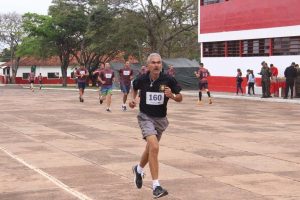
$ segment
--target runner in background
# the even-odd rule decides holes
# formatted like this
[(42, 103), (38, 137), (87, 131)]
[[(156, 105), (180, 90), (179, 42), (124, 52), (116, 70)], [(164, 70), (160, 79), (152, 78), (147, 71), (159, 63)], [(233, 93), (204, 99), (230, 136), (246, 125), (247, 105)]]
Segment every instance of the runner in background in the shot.
[(42, 87), (43, 76), (42, 78), (41, 72), (38, 77), (39, 87), (40, 91)]
[(105, 99), (107, 107), (106, 110), (107, 112), (111, 112), (111, 107), (110, 109), (111, 104), (112, 92), (113, 87), (113, 83), (115, 80), (114, 72), (113, 71), (110, 67), (110, 65), (109, 63), (105, 63), (105, 69), (101, 71), (99, 76), (98, 78), (102, 85), (101, 87), (101, 91), (100, 104), (102, 104)]
[(87, 78), (89, 74), (87, 69), (86, 69), (84, 65), (80, 65), (80, 68), (76, 71), (76, 75), (78, 84), (79, 92), (79, 100), (80, 102), (84, 102), (83, 96), (86, 85), (86, 78)]
[(29, 75), (28, 80), (30, 85), (30, 89), (33, 93), (34, 92), (34, 88), (35, 74), (34, 72), (30, 72)]
[(199, 69), (196, 73), (196, 70), (194, 73), (199, 80), (198, 86), (199, 88), (199, 95), (198, 104), (201, 104), (202, 102), (202, 90), (205, 90), (207, 93), (209, 100), (209, 104), (212, 104), (212, 101), (209, 89), (208, 88), (208, 79), (207, 79), (210, 75), (209, 71), (205, 68), (203, 63), (200, 63), (199, 68)]
[(123, 99), (122, 110), (125, 111), (127, 110), (126, 103), (128, 95), (130, 91), (131, 86), (131, 82), (133, 79), (133, 71), (130, 67), (130, 62), (128, 61), (126, 61), (124, 66), (123, 68), (119, 70), (120, 86), (121, 90), (123, 93)]

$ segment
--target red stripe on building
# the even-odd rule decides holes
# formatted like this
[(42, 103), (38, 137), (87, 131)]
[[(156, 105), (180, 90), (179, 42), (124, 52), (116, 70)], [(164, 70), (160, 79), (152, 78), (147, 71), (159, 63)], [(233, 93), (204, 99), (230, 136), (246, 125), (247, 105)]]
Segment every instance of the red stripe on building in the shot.
[(300, 0), (231, 0), (224, 2), (215, 4), (200, 6), (200, 34), (211, 33), (227, 31), (233, 31), (254, 29), (279, 27), (288, 26), (299, 25), (300, 17), (299, 11), (300, 5)]

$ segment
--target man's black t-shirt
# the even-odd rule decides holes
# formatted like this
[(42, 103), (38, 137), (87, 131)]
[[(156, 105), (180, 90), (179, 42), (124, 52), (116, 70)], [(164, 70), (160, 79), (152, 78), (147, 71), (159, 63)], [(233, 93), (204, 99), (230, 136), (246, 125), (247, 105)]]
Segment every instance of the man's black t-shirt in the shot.
[(178, 84), (175, 78), (172, 77), (168, 75), (161, 73), (160, 74), (159, 78), (154, 81), (153, 82), (150, 78), (150, 74), (148, 71), (148, 73), (141, 76), (134, 80), (133, 85), (133, 89), (136, 90), (140, 90), (140, 111), (150, 116), (155, 117), (165, 117), (167, 114), (167, 103), (169, 99), (169, 98), (164, 95), (164, 88), (165, 86), (169, 87), (172, 91), (172, 93), (178, 94), (181, 90), (181, 88)]

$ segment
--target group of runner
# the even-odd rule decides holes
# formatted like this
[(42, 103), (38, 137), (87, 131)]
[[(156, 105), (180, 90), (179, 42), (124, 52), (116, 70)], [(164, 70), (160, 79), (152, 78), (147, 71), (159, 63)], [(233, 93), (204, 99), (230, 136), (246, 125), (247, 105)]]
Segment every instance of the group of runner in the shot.
[[(168, 194), (168, 191), (160, 185), (159, 178), (159, 164), (158, 160), (159, 144), (163, 133), (169, 125), (167, 117), (167, 104), (170, 99), (176, 102), (181, 102), (183, 98), (180, 93), (181, 89), (175, 78), (175, 69), (170, 65), (167, 73), (162, 73), (162, 60), (160, 55), (156, 53), (151, 53), (147, 59), (147, 66), (142, 66), (135, 80), (133, 71), (130, 67), (130, 61), (125, 62), (124, 66), (118, 72), (121, 90), (123, 94), (123, 99), (121, 109), (124, 111), (128, 110), (126, 104), (131, 87), (133, 88), (131, 99), (128, 106), (132, 109), (137, 106), (137, 98), (139, 97), (139, 111), (137, 118), (142, 134), (142, 138), (146, 141), (145, 149), (141, 156), (139, 163), (132, 167), (134, 175), (134, 183), (138, 189), (142, 188), (144, 175), (144, 167), (149, 163), (152, 180), (153, 198), (159, 198)], [(106, 102), (106, 111), (111, 113), (111, 101), (113, 85), (115, 81), (115, 73), (111, 68), (109, 63), (99, 65), (101, 67), (92, 73), (97, 76), (99, 91), (99, 104)], [(209, 97), (209, 103), (212, 104), (207, 79), (210, 74), (200, 62), (199, 70), (193, 73), (199, 80), (199, 97), (198, 104), (202, 99), (202, 90), (205, 89)], [(86, 80), (89, 75), (88, 70), (82, 65), (75, 71), (74, 76), (76, 77), (79, 90), (79, 102), (85, 102), (83, 97), (86, 84)], [(29, 81), (33, 91), (34, 75), (33, 73), (29, 75)], [(41, 73), (38, 79), (40, 83), (40, 90), (42, 85)]]
[[(100, 65), (100, 68), (94, 71), (93, 74), (97, 76), (97, 78), (99, 89), (99, 103), (102, 104), (105, 100), (106, 104), (106, 110), (107, 112), (111, 112), (111, 101), (113, 86), (114, 81), (115, 83), (115, 74), (113, 70), (111, 68), (109, 63), (105, 63), (104, 65)], [(130, 67), (130, 61), (126, 61), (124, 67), (118, 71), (119, 75), (120, 87), (123, 94), (123, 99), (121, 109), (126, 112), (127, 108), (126, 103), (131, 86), (131, 83), (134, 77), (133, 75), (133, 71)], [(78, 79), (79, 97), (81, 99), (83, 99), (83, 95), (85, 87), (85, 84), (81, 84), (81, 81), (85, 83), (88, 73), (84, 66), (82, 66), (76, 71), (75, 75)], [(142, 74), (143, 74), (147, 72), (145, 66), (143, 69), (143, 66), (140, 72)], [(82, 77), (81, 74), (85, 74)]]
[[(28, 81), (30, 85), (30, 89), (33, 93), (34, 91), (34, 86), (35, 78), (36, 80), (35, 74), (34, 72), (30, 72), (28, 76)], [(42, 88), (42, 84), (43, 78), (41, 74), (41, 72), (37, 78), (39, 83), (39, 89), (41, 90)]]
[[(111, 113), (111, 101), (112, 95), (113, 85), (116, 80), (114, 71), (111, 68), (109, 63), (104, 63), (106, 64), (101, 64), (99, 68), (93, 72), (93, 75), (96, 75), (99, 88), (99, 103), (102, 104), (106, 100), (106, 111)], [(130, 66), (130, 62), (126, 61), (123, 68), (118, 70), (120, 86), (121, 91), (123, 94), (121, 109), (125, 112), (127, 109), (126, 102), (129, 94), (134, 76), (133, 71)], [(209, 100), (209, 104), (212, 104), (212, 101), (209, 89), (208, 88), (208, 78), (210, 75), (209, 71), (204, 67), (203, 63), (200, 63), (199, 70), (194, 72), (195, 76), (199, 79), (198, 88), (199, 86), (199, 95), (198, 104), (202, 104), (202, 91), (205, 90), (208, 96)], [(83, 97), (85, 87), (86, 79), (90, 73), (86, 70), (84, 66), (80, 66), (80, 67), (75, 73), (75, 77), (77, 77), (78, 86), (79, 90), (79, 98), (80, 102), (84, 102)], [(175, 70), (171, 64), (166, 74), (174, 78), (175, 76)], [(147, 66), (142, 66), (137, 77), (139, 77), (148, 72)]]

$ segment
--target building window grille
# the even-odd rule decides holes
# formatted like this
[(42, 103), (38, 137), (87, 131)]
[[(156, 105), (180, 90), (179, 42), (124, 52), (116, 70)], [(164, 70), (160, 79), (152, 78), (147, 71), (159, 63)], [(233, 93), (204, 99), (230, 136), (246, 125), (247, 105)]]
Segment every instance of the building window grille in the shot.
[(30, 73), (23, 73), (22, 76), (22, 80), (28, 80), (29, 76)]
[(227, 43), (227, 47), (228, 57), (239, 57), (240, 55), (240, 45), (239, 41), (228, 41)]
[(201, 5), (207, 5), (219, 3), (224, 2), (229, 0), (201, 0)]
[(203, 56), (206, 57), (224, 57), (225, 55), (225, 42), (211, 42), (207, 43), (204, 43), (203, 46)]
[(227, 45), (225, 45), (225, 41), (219, 42), (207, 42), (203, 43), (203, 57), (240, 57), (238, 56), (247, 57), (271, 56), (286, 55), (300, 55), (300, 36), (295, 37), (271, 38), (261, 39), (228, 41), (226, 41)]
[(242, 43), (242, 48), (243, 50), (242, 55), (243, 57), (260, 56), (269, 56), (269, 40), (267, 39), (256, 39), (254, 40), (243, 40)]
[(274, 38), (273, 41), (273, 55), (300, 55), (300, 37), (286, 37), (282, 38)]
[(59, 79), (59, 72), (50, 72), (47, 74), (47, 78), (50, 79)]

